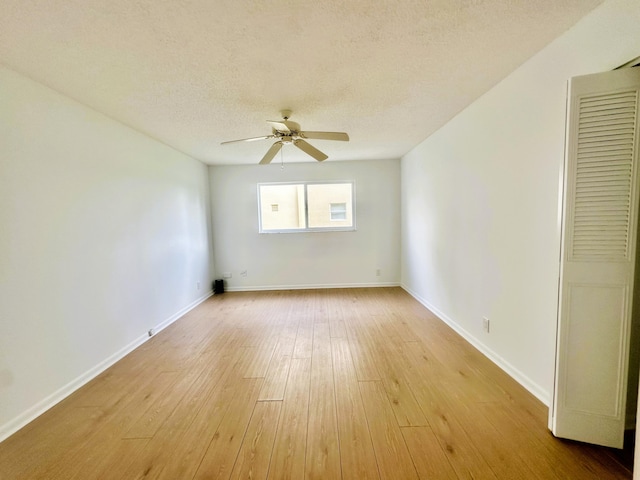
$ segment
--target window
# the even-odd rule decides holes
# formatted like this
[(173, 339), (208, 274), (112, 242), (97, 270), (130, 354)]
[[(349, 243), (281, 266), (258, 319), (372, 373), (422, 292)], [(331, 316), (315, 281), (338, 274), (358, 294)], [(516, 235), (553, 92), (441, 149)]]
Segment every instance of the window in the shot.
[(298, 182), (294, 183), (280, 183), (258, 184), (259, 233), (280, 232), (341, 231), (355, 231), (354, 193), (356, 185), (352, 182), (327, 182), (323, 183), (309, 182)]
[(346, 203), (330, 203), (330, 220), (335, 221), (346, 220), (347, 211), (347, 207)]

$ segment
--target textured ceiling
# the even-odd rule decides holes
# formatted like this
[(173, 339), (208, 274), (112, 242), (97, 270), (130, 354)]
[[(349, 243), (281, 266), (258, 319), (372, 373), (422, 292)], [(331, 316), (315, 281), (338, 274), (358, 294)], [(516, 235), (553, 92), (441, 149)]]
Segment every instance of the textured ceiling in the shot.
[[(599, 4), (603, 0), (308, 0), (0, 0), (0, 62), (19, 72), (208, 164), (257, 163), (272, 142), (266, 141), (220, 146), (221, 141), (271, 134), (267, 120), (279, 120), (281, 108), (294, 110), (291, 119), (307, 130), (348, 131), (351, 142), (309, 141), (329, 155), (329, 160), (346, 160), (399, 158)], [(290, 145), (283, 149), (284, 161), (313, 161)]]

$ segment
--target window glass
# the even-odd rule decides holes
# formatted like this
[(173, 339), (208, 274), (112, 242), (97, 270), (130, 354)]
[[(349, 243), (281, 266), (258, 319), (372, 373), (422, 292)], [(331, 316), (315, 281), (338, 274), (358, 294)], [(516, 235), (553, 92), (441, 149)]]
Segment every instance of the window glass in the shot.
[(331, 221), (347, 220), (347, 203), (330, 203), (330, 217)]
[(330, 182), (325, 183), (305, 182), (281, 184), (258, 184), (258, 191), (260, 232), (284, 232), (307, 231), (340, 230), (355, 230), (354, 201), (354, 182)]
[(261, 224), (262, 230), (289, 230), (302, 229), (306, 228), (304, 200), (304, 185), (280, 184), (282, 185), (260, 185), (260, 202)]

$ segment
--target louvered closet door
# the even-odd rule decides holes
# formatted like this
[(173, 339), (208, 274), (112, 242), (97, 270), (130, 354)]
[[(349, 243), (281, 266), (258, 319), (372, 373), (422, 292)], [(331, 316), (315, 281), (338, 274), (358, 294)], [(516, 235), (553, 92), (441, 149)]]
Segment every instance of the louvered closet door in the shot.
[(552, 432), (560, 437), (619, 448), (623, 445), (631, 315), (638, 215), (638, 121), (640, 68), (630, 68), (607, 73), (573, 78), (570, 83), (569, 93), (560, 292), (555, 388), (550, 420)]

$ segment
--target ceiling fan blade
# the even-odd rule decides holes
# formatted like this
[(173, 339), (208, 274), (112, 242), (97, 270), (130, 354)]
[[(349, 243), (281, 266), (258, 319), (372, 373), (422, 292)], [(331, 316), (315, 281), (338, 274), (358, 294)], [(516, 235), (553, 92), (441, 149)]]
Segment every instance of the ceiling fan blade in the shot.
[(290, 133), (291, 131), (290, 127), (286, 124), (289, 122), (283, 121), (273, 121), (267, 120), (267, 124), (268, 123), (276, 130), (281, 132)]
[(280, 141), (274, 143), (266, 153), (262, 159), (262, 160), (258, 163), (262, 165), (266, 164), (269, 164), (275, 156), (280, 150), (284, 144)]
[(295, 146), (299, 148), (306, 153), (314, 158), (318, 161), (322, 161), (328, 158), (328, 156), (311, 145), (304, 140), (298, 139), (293, 142)]
[(347, 133), (341, 132), (333, 132), (301, 131), (299, 133), (301, 137), (311, 139), (333, 140), (342, 141), (349, 141), (349, 137)]
[(243, 139), (228, 141), (222, 142), (221, 145), (240, 142), (248, 142), (267, 139), (274, 138), (275, 138), (275, 135), (269, 135), (267, 136), (255, 137)]

